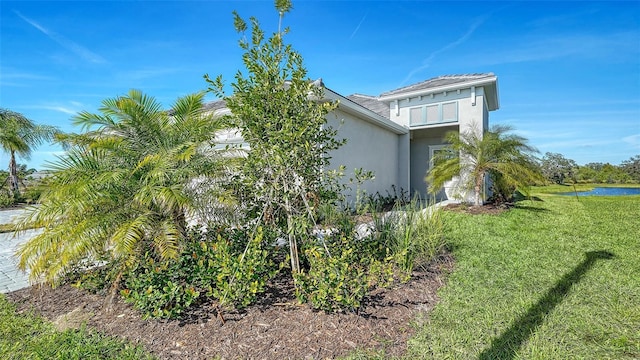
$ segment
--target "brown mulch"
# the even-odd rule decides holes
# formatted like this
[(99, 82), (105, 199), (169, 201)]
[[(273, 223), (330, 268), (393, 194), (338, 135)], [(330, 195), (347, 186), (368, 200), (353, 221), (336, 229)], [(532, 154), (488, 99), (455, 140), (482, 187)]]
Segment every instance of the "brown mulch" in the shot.
[(330, 314), (313, 310), (306, 305), (298, 305), (293, 294), (291, 282), (287, 276), (281, 276), (273, 281), (259, 303), (241, 312), (224, 313), (224, 325), (210, 304), (188, 314), (182, 320), (142, 320), (139, 312), (120, 300), (116, 300), (108, 312), (106, 297), (88, 293), (67, 285), (52, 289), (48, 287), (33, 287), (6, 294), (18, 307), (19, 312), (34, 310), (62, 327), (75, 327), (84, 322), (91, 328), (141, 344), (150, 352), (162, 359), (210, 359), (214, 357), (224, 359), (324, 359), (347, 355), (355, 350), (382, 351), (389, 357), (404, 354), (408, 338), (415, 332), (412, 323), (424, 320), (437, 301), (436, 291), (443, 285), (444, 276), (453, 269), (453, 258), (448, 254), (443, 254), (422, 271), (414, 273), (412, 280), (389, 289), (378, 289), (366, 298), (359, 313)]

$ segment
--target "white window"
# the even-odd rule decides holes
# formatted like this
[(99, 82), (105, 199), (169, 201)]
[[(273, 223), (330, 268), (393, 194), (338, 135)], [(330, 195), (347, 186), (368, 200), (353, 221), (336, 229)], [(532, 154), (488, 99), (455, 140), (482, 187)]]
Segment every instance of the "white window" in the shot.
[(447, 159), (455, 156), (455, 155), (448, 146), (447, 144), (442, 144), (440, 145), (430, 145), (429, 148), (429, 169), (431, 169), (435, 164), (434, 160), (436, 155), (440, 153), (449, 153), (447, 157), (446, 156)]

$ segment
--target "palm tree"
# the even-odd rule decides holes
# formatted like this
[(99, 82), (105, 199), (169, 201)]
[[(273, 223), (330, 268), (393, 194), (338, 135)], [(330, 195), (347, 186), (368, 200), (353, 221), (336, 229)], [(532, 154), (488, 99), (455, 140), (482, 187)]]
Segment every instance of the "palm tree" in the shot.
[(160, 103), (136, 90), (132, 90), (125, 96), (104, 100), (99, 115), (81, 111), (74, 119), (75, 125), (80, 125), (86, 133), (66, 135), (63, 141), (68, 147), (68, 153), (51, 166), (53, 171), (46, 190), (41, 197), (41, 205), (33, 210), (23, 223), (24, 227), (43, 226), (46, 230), (23, 245), (18, 252), (21, 269), (30, 269), (32, 279), (56, 284), (67, 272), (83, 262), (103, 259), (119, 266), (121, 273), (145, 253), (155, 254), (157, 259), (165, 260), (177, 257), (187, 238), (187, 219), (194, 200), (190, 191), (196, 178), (215, 175), (224, 163), (224, 156), (218, 156), (210, 150), (210, 142), (223, 126), (220, 120), (205, 112), (202, 93), (179, 98), (170, 112), (163, 111)]
[(16, 159), (16, 154), (25, 159), (29, 159), (32, 152), (35, 147), (46, 141), (52, 141), (59, 131), (56, 127), (47, 125), (38, 125), (21, 114), (4, 108), (0, 108), (0, 146), (2, 150), (10, 155), (9, 172), (9, 184), (15, 200), (20, 197), (18, 170)]
[(527, 143), (527, 139), (517, 135), (507, 133), (513, 129), (508, 126), (498, 125), (483, 134), (473, 126), (467, 131), (460, 134), (454, 131), (445, 134), (445, 141), (449, 144), (448, 151), (443, 151), (436, 154), (433, 160), (434, 165), (427, 173), (426, 180), (429, 184), (429, 193), (437, 193), (446, 182), (457, 176), (461, 178), (461, 187), (468, 191), (473, 190), (474, 196), (474, 205), (478, 206), (482, 204), (482, 193), (487, 173), (494, 182), (500, 182), (512, 187), (525, 186), (543, 179), (532, 155), (538, 151)]

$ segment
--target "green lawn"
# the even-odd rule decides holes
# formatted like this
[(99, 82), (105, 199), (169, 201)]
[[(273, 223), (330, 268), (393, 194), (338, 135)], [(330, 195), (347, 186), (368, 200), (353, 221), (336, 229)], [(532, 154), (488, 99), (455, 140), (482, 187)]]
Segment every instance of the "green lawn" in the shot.
[(4, 295), (0, 294), (0, 359), (58, 359), (62, 360), (73, 359), (152, 359), (141, 347), (135, 347), (120, 340), (114, 339), (86, 329), (76, 330), (56, 331), (52, 323), (46, 321), (40, 317), (29, 314), (17, 315), (13, 304), (8, 301)]
[(585, 197), (563, 196), (545, 193), (549, 188), (535, 190), (540, 201), (522, 201), (518, 208), (496, 216), (483, 215), (473, 216), (447, 212), (447, 235), (457, 261), (456, 267), (439, 293), (441, 300), (425, 322), (418, 326), (418, 333), (409, 343), (409, 358), (466, 359), (640, 359), (640, 196), (612, 197)]

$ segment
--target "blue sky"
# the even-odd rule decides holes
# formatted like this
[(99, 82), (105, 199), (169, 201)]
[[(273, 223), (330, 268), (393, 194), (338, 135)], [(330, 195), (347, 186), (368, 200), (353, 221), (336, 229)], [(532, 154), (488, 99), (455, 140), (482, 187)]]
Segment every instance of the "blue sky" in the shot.
[[(491, 124), (509, 124), (542, 152), (557, 152), (582, 164), (590, 162), (618, 163), (640, 153), (640, 1), (570, 2), (350, 1), (294, 1), (294, 8), (283, 21), (292, 30), (287, 39), (303, 56), (311, 78), (322, 78), (328, 87), (344, 95), (359, 93), (373, 95), (441, 75), (492, 72), (498, 76), (500, 109), (490, 114)], [(222, 75), (230, 85), (237, 70), (242, 68), (238, 34), (234, 31), (231, 13), (235, 8), (243, 17), (256, 16), (269, 34), (277, 29), (278, 18), (271, 1), (66, 1), (4, 1), (0, 1), (0, 106), (19, 112), (37, 122), (55, 125), (66, 131), (80, 131), (71, 126), (71, 117), (81, 110), (96, 111), (103, 99), (125, 94), (131, 87), (144, 91), (169, 107), (177, 97), (207, 88), (202, 74)], [(42, 145), (32, 156), (29, 166), (40, 168), (61, 149)], [(0, 165), (8, 164), (8, 155), (1, 154)]]

